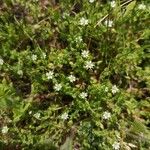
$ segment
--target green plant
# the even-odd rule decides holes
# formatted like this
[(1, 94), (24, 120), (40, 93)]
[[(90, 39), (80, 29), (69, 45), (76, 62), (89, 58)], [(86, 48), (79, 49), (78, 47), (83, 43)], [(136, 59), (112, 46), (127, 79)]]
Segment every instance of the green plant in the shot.
[(63, 0), (59, 2), (55, 1), (39, 0), (3, 0), (0, 4), (0, 87), (0, 124), (1, 128), (0, 139), (0, 149), (22, 149), (26, 150), (31, 149), (40, 149), (51, 150), (56, 149), (69, 150), (73, 149), (90, 150), (94, 150), (98, 149), (103, 150), (134, 149), (147, 150), (150, 146), (150, 140), (149, 123), (150, 119), (149, 110), (150, 102), (149, 95), (150, 91), (149, 46), (149, 40), (150, 32), (148, 28), (149, 22), (149, 4), (145, 1), (137, 1), (133, 0), (125, 1), (118, 0), (109, 2), (94, 0), (85, 0), (81, 1)]

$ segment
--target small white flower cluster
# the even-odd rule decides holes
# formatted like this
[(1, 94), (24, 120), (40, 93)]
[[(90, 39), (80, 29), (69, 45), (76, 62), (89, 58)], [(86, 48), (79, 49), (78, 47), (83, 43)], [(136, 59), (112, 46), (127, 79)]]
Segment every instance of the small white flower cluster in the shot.
[(115, 1), (111, 1), (110, 4), (110, 5), (113, 9), (116, 5), (116, 2)]
[(9, 129), (7, 126), (5, 126), (3, 127), (1, 132), (3, 133), (1, 134), (7, 134)]
[(87, 24), (89, 23), (88, 19), (87, 19), (83, 17), (80, 19), (80, 20), (79, 24), (83, 26), (89, 25)]
[(85, 64), (84, 68), (87, 69), (93, 69), (94, 65), (95, 64), (91, 61), (86, 61)]
[(143, 10), (147, 9), (146, 8), (146, 5), (144, 4), (139, 4), (138, 7), (138, 9)]
[(90, 3), (92, 3), (96, 0), (89, 0)]
[(0, 59), (0, 65), (1, 67), (4, 63), (3, 59), (1, 57)]
[(83, 40), (81, 36), (79, 36), (75, 38), (75, 42), (77, 43), (81, 43)]
[(57, 83), (56, 85), (55, 83), (54, 90), (56, 91), (60, 91), (62, 89), (62, 85)]
[[(84, 68), (87, 69), (93, 69), (94, 65), (95, 64), (91, 61), (85, 61), (85, 63)], [(84, 58), (88, 58), (89, 54), (89, 51), (87, 50), (83, 50), (81, 53), (82, 57)]]
[(115, 84), (112, 88), (112, 90), (111, 90), (113, 94), (117, 94), (115, 93), (119, 92), (119, 90)]
[(70, 16), (70, 14), (66, 12), (64, 12), (62, 16), (63, 19), (65, 19)]
[[(53, 79), (54, 75), (54, 72), (52, 71), (50, 71), (45, 74), (47, 79), (50, 80), (48, 79)], [(62, 89), (62, 85), (57, 83), (54, 85), (54, 90), (56, 91), (60, 91)], [(69, 81), (72, 83), (76, 81), (76, 77), (75, 76), (71, 74), (71, 75), (68, 76)]]
[(39, 119), (41, 115), (38, 111), (37, 114), (36, 112), (33, 116), (37, 119)]
[(112, 146), (114, 150), (119, 150), (120, 148), (120, 143), (118, 142), (114, 142)]
[(83, 58), (87, 58), (89, 55), (89, 51), (85, 50), (84, 51), (83, 50), (81, 54)]
[(85, 99), (87, 98), (88, 94), (86, 92), (82, 92), (81, 94), (80, 92), (80, 98)]
[(46, 76), (48, 80), (53, 78), (54, 74), (54, 72), (52, 71), (50, 71), (46, 73)]
[(37, 59), (37, 55), (33, 54), (31, 57), (33, 61), (36, 61)]
[(70, 75), (68, 78), (70, 82), (75, 82), (76, 81), (76, 77), (74, 75)]
[(104, 22), (105, 26), (107, 26), (111, 28), (113, 25), (113, 21), (111, 20), (107, 20)]
[(67, 114), (66, 112), (62, 114), (61, 117), (62, 120), (67, 120), (69, 118), (68, 113)]
[(106, 111), (102, 114), (104, 115), (101, 117), (106, 120), (110, 119), (111, 115), (111, 113)]
[[(53, 79), (54, 75), (54, 72), (52, 71), (50, 71), (45, 74), (48, 80), (51, 79)], [(62, 87), (62, 85), (57, 83), (54, 85), (54, 90), (56, 91), (60, 91)]]

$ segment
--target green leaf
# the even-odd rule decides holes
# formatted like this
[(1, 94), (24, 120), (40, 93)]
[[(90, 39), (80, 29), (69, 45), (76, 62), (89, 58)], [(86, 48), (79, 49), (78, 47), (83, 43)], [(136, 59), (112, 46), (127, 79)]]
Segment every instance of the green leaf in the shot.
[(140, 133), (138, 134), (142, 133), (145, 134), (149, 134), (149, 132), (147, 128), (142, 122), (138, 121), (134, 121), (132, 124), (132, 131), (136, 133)]
[(127, 17), (131, 12), (134, 8), (136, 4), (136, 1), (131, 2), (126, 8), (126, 10), (124, 16), (125, 17)]
[(24, 103), (16, 105), (17, 106), (13, 108), (13, 119), (14, 117), (13, 121), (15, 122), (18, 122), (21, 118), (21, 117), (25, 115), (26, 112), (30, 106), (30, 102), (26, 103), (24, 105)]
[(10, 85), (5, 82), (7, 81), (3, 81), (2, 85), (1, 83), (0, 86), (0, 109), (4, 109), (3, 110), (5, 109), (12, 108), (13, 102), (12, 100), (14, 99), (13, 96), (14, 96), (14, 92), (11, 83)]

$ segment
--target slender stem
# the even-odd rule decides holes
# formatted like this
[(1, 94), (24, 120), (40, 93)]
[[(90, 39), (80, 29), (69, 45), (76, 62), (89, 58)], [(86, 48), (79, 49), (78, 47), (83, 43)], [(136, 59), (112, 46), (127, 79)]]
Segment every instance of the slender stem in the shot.
[[(106, 15), (101, 19), (100, 19), (94, 27), (95, 28), (104, 20), (110, 15), (108, 14)], [(129, 3), (133, 1), (134, 0), (129, 0), (120, 5), (122, 7)]]

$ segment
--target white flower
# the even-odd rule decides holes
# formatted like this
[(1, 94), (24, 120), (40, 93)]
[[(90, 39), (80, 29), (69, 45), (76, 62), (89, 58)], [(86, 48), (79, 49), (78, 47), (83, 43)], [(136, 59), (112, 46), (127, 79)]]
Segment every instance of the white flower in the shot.
[(85, 64), (84, 68), (88, 69), (92, 69), (94, 67), (94, 63), (90, 61), (86, 61)]
[(79, 36), (75, 38), (76, 43), (81, 43), (83, 41), (81, 36)]
[(29, 111), (29, 115), (33, 114), (32, 113), (32, 111)]
[(52, 71), (50, 71), (46, 73), (46, 76), (48, 80), (53, 78), (54, 72)]
[(109, 119), (111, 117), (111, 113), (106, 111), (103, 113), (103, 114), (102, 118), (105, 119)]
[(63, 19), (66, 19), (69, 15), (69, 13), (64, 12), (62, 16)]
[(116, 5), (116, 2), (115, 1), (111, 1), (110, 4), (113, 9)]
[(55, 84), (55, 85), (54, 87), (55, 91), (60, 91), (62, 87), (62, 85), (60, 84)]
[(0, 58), (0, 65), (3, 65), (4, 62), (3, 59)]
[(68, 119), (68, 113), (65, 112), (65, 113), (61, 115), (61, 119), (66, 120)]
[(113, 26), (113, 21), (111, 20), (106, 20), (104, 23), (106, 26), (111, 27)]
[(19, 75), (23, 75), (23, 71), (22, 70), (18, 70), (17, 73)]
[(96, 0), (89, 0), (90, 3), (92, 3)]
[(76, 77), (72, 75), (71, 74), (68, 78), (70, 82), (72, 82), (76, 81)]
[(84, 52), (83, 50), (81, 54), (83, 58), (87, 58), (89, 55), (89, 51), (84, 50)]
[(6, 126), (5, 125), (2, 129), (2, 133), (4, 134), (8, 133), (9, 128)]
[(80, 20), (80, 25), (84, 26), (89, 24), (87, 23), (89, 22), (87, 18), (86, 20), (83, 16)]
[(37, 55), (33, 54), (32, 56), (32, 60), (35, 61), (37, 60)]
[(37, 113), (34, 114), (34, 117), (37, 119), (39, 119), (41, 115), (41, 114), (37, 112)]
[(42, 54), (44, 59), (46, 58), (46, 53), (43, 52)]
[(86, 92), (82, 92), (81, 94), (80, 92), (80, 96), (82, 99), (86, 99), (88, 95)]
[(146, 9), (146, 5), (144, 4), (139, 4), (138, 9), (142, 10)]
[(120, 148), (120, 143), (116, 142), (114, 142), (112, 146), (114, 150), (119, 150)]
[(108, 90), (108, 87), (105, 87), (105, 92), (108, 92), (109, 88)]
[(115, 84), (112, 88), (112, 93), (114, 94), (118, 92), (119, 92), (119, 90)]

